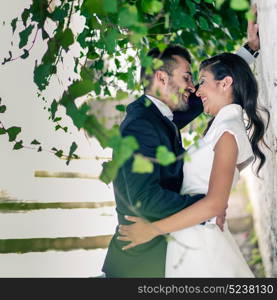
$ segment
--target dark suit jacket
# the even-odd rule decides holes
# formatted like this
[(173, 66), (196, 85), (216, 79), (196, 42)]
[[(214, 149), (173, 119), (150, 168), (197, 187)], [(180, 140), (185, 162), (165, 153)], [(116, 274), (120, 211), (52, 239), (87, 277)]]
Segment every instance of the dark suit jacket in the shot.
[[(135, 207), (139, 214), (152, 221), (164, 218), (175, 213), (199, 200), (203, 195), (191, 197), (187, 195), (182, 197), (179, 193), (183, 179), (183, 160), (179, 160), (172, 164), (167, 166), (162, 166), (158, 164), (154, 164), (154, 169), (153, 173), (147, 174), (132, 173), (132, 167), (133, 159), (130, 159), (121, 167), (116, 178), (113, 183), (119, 224), (131, 224), (124, 219), (124, 215), (136, 215), (131, 207)], [(184, 153), (181, 140), (180, 132), (169, 119), (163, 116), (155, 105), (145, 106), (146, 97), (142, 96), (127, 107), (127, 114), (120, 127), (122, 136), (134, 136), (137, 140), (140, 146), (137, 152), (149, 157), (156, 157), (156, 148), (161, 145), (165, 146), (177, 156)], [(167, 244), (164, 236), (160, 236), (147, 243), (138, 246), (126, 251), (122, 251), (121, 248), (128, 243), (116, 239), (118, 235), (118, 227), (109, 246), (107, 255), (102, 270), (106, 273), (107, 277), (164, 277), (166, 248)], [(203, 111), (202, 103), (196, 96), (190, 99), (190, 109), (185, 112), (174, 112), (174, 122), (179, 129), (185, 126)]]

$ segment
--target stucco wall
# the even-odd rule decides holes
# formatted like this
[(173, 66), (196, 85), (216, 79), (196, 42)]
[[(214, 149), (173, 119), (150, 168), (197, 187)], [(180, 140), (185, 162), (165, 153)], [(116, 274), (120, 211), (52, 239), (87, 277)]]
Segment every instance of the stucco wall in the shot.
[(258, 179), (249, 172), (247, 179), (249, 194), (253, 207), (255, 226), (259, 242), (260, 249), (263, 261), (265, 267), (266, 277), (277, 277), (277, 153), (277, 61), (277, 4), (276, 0), (257, 0), (258, 14), (259, 31), (261, 43), (260, 55), (257, 60), (255, 67), (255, 71), (259, 85), (259, 102), (269, 110), (271, 118), (266, 136), (266, 141), (272, 151), (265, 150), (267, 161), (261, 172), (261, 179)]

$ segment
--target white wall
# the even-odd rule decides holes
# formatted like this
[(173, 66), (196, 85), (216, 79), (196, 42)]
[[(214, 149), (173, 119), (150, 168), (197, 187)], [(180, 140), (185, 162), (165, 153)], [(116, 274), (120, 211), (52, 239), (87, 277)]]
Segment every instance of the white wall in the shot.
[(250, 173), (247, 177), (248, 186), (251, 200), (253, 204), (256, 231), (258, 236), (260, 249), (267, 277), (277, 277), (277, 184), (277, 88), (277, 4), (276, 0), (257, 0), (258, 12), (259, 34), (260, 32), (261, 46), (260, 55), (257, 60), (256, 67), (257, 77), (259, 85), (259, 100), (261, 104), (268, 108), (271, 118), (266, 137), (266, 143), (270, 146), (271, 151), (264, 149), (266, 154), (266, 163), (261, 172), (261, 179), (258, 179)]
[[(31, 141), (36, 139), (42, 143), (42, 147), (49, 150), (53, 147), (64, 150), (67, 154), (71, 145), (74, 140), (79, 146), (76, 153), (83, 157), (92, 158), (96, 156), (111, 156), (110, 148), (103, 150), (95, 139), (88, 141), (82, 132), (78, 132), (74, 127), (71, 120), (66, 116), (63, 107), (58, 111), (57, 116), (63, 117), (62, 126), (69, 126), (69, 133), (65, 133), (61, 130), (55, 131), (55, 124), (48, 119), (49, 115), (48, 110), (44, 110), (44, 106), (49, 107), (54, 97), (57, 101), (69, 83), (69, 76), (73, 79), (75, 75), (72, 71), (73, 57), (79, 53), (79, 48), (75, 46), (70, 48), (70, 53), (62, 64), (58, 65), (59, 73), (59, 78), (53, 77), (50, 86), (43, 94), (48, 102), (45, 104), (37, 95), (38, 90), (33, 81), (33, 71), (36, 60), (40, 61), (46, 49), (46, 42), (42, 40), (40, 32), (27, 60), (18, 59), (1, 66), (0, 71), (0, 95), (3, 104), (7, 105), (7, 111), (0, 115), (3, 125), (7, 128), (14, 126), (23, 127), (18, 139), (23, 139), (25, 145), (30, 145)], [(46, 152), (38, 152), (27, 149), (23, 149), (16, 151), (12, 150), (13, 143), (8, 143), (8, 135), (0, 135), (0, 190), (7, 190), (11, 196), (25, 200), (45, 200), (49, 201), (55, 192), (62, 198), (72, 200), (72, 191), (60, 190), (53, 191), (48, 189), (41, 190), (33, 176), (35, 170), (64, 171), (70, 171), (83, 172), (98, 175), (101, 171), (101, 161), (90, 159), (74, 161), (67, 167), (64, 160), (60, 160), (53, 154)], [(3, 6), (0, 11), (0, 38), (1, 42), (0, 57), (1, 63), (8, 54), (8, 50), (12, 51), (14, 57), (20, 56), (24, 51), (18, 49), (18, 32), (13, 37), (10, 24), (12, 19), (16, 17), (20, 18), (23, 9), (29, 6), (31, 1), (23, 1), (17, 0)], [(76, 22), (73, 18), (73, 28), (75, 32), (81, 30), (82, 24), (79, 18)], [(80, 194), (93, 193), (96, 201), (98, 196), (89, 188), (85, 193), (82, 186)], [(22, 23), (18, 21), (18, 30), (23, 30)], [(29, 45), (34, 37), (34, 32), (30, 37)], [(79, 193), (75, 190), (74, 197)], [(15, 46), (10, 46), (12, 40)], [(49, 30), (52, 24), (48, 24)], [(4, 20), (6, 25), (2, 26)], [(63, 199), (54, 199), (58, 201)]]

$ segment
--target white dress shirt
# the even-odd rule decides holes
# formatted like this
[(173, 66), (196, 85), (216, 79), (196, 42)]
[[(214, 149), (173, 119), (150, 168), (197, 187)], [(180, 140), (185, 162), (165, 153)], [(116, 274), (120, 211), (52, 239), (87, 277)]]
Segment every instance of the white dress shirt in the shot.
[(173, 121), (173, 113), (170, 109), (165, 103), (158, 99), (150, 95), (147, 95), (146, 93), (146, 97), (150, 99), (153, 104), (158, 108), (162, 115), (166, 117), (171, 121)]

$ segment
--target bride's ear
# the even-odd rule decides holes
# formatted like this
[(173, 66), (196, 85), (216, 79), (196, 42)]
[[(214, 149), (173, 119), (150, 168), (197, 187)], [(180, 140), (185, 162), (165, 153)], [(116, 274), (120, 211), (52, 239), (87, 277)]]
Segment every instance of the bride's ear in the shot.
[(233, 82), (233, 78), (230, 76), (226, 76), (223, 80), (222, 78), (221, 84), (223, 88), (223, 90), (227, 90), (228, 88), (232, 86)]

